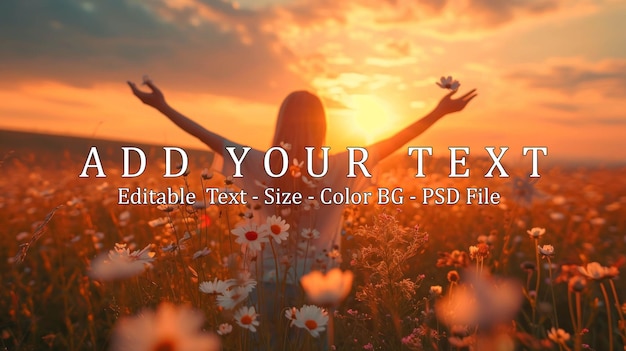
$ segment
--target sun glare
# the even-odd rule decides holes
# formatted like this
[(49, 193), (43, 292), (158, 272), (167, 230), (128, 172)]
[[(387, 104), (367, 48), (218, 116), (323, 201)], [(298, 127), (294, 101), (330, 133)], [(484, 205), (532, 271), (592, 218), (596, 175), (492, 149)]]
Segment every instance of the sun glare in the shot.
[(371, 143), (379, 139), (389, 132), (394, 129), (395, 122), (397, 122), (397, 118), (390, 107), (382, 100), (375, 96), (367, 94), (357, 94), (349, 97), (347, 104), (351, 109), (355, 127), (358, 133), (364, 137), (367, 143)]

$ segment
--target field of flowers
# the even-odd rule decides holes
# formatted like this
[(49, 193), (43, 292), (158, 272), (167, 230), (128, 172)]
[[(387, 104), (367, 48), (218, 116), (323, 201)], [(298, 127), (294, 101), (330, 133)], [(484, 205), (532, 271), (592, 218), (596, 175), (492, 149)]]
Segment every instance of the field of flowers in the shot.
[[(422, 187), (452, 186), (459, 189), (486, 186), (503, 194), (500, 205), (420, 205), (418, 201), (395, 205), (346, 206), (341, 249), (315, 254), (309, 244), (316, 231), (291, 232), (279, 216), (268, 219), (264, 228), (245, 227), (248, 218), (255, 215), (255, 206), (118, 206), (117, 189), (122, 186), (155, 188), (182, 187), (201, 193), (203, 186), (230, 187), (228, 179), (205, 171), (207, 159), (194, 158), (188, 175), (164, 180), (160, 167), (153, 166), (140, 178), (124, 179), (119, 176), (120, 160), (110, 156), (104, 163), (108, 178), (78, 178), (87, 150), (50, 151), (41, 145), (19, 150), (2, 149), (0, 171), (0, 350), (136, 350), (140, 351), (201, 350), (625, 350), (626, 283), (618, 276), (626, 259), (626, 168), (545, 166), (540, 179), (530, 179), (526, 167), (507, 166), (511, 178), (482, 178), (490, 163), (472, 162), (473, 177), (448, 179), (447, 160), (427, 163), (426, 178), (416, 179), (410, 162), (390, 162), (379, 169), (378, 186), (402, 187), (405, 193), (418, 193)], [(293, 255), (275, 256), (276, 266), (290, 267), (296, 259), (331, 261), (340, 268), (309, 274), (295, 285), (278, 276), (272, 285), (253, 278), (265, 272), (246, 272), (247, 263), (256, 260), (255, 240), (260, 250), (272, 250), (280, 245), (293, 245)]]

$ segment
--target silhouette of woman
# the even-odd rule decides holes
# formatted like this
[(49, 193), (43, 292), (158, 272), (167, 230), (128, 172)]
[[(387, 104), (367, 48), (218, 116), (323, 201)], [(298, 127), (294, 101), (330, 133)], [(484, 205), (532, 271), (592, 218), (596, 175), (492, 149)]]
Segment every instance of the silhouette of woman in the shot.
[[(280, 108), (273, 138), (272, 146), (286, 146), (290, 165), (288, 174), (279, 178), (272, 178), (265, 173), (263, 160), (265, 152), (251, 148), (246, 156), (241, 168), (242, 178), (234, 178), (234, 183), (249, 194), (263, 200), (266, 186), (284, 192), (301, 192), (305, 204), (281, 206), (271, 205), (260, 207), (260, 215), (255, 215), (254, 219), (264, 223), (267, 217), (278, 214), (290, 224), (290, 239), (280, 244), (271, 243), (276, 249), (263, 251), (263, 282), (280, 281), (290, 283), (298, 282), (299, 278), (313, 269), (325, 270), (337, 264), (334, 253), (338, 252), (344, 205), (321, 205), (317, 202), (308, 200), (309, 195), (319, 200), (320, 190), (327, 187), (343, 192), (346, 187), (352, 192), (364, 191), (370, 182), (357, 171), (355, 178), (348, 178), (348, 152), (342, 152), (328, 156), (328, 172), (324, 177), (315, 179), (308, 177), (305, 164), (300, 163), (308, 160), (304, 147), (314, 147), (314, 151), (320, 151), (326, 135), (326, 118), (322, 101), (315, 95), (305, 91), (296, 91), (286, 97)], [(234, 174), (234, 164), (224, 148), (231, 146), (237, 147), (237, 153), (241, 156), (241, 145), (206, 129), (173, 108), (167, 103), (162, 92), (149, 79), (146, 83), (151, 92), (140, 91), (134, 83), (128, 82), (133, 93), (144, 103), (155, 108), (178, 126), (204, 143), (219, 156), (223, 156), (222, 173), (226, 176)], [(462, 110), (477, 94), (472, 90), (458, 98), (451, 98), (456, 91), (452, 91), (443, 97), (433, 111), (390, 137), (365, 148), (370, 155), (365, 163), (366, 169), (373, 169), (377, 163), (422, 133), (445, 115)], [(277, 174), (283, 166), (283, 160), (278, 152), (272, 152), (269, 167)], [(322, 171), (324, 154), (318, 153), (312, 160), (312, 170), (318, 174)], [(277, 265), (276, 257), (294, 258), (289, 265)]]

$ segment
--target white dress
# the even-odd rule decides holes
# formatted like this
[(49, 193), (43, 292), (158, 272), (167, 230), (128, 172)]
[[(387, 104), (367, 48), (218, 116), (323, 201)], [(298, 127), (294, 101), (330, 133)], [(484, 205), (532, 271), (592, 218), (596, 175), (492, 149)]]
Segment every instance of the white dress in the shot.
[[(326, 199), (332, 199), (332, 193), (337, 192), (345, 193), (346, 187), (351, 192), (363, 192), (372, 184), (371, 179), (364, 177), (357, 166), (355, 172), (357, 177), (347, 178), (349, 153), (345, 151), (328, 156), (328, 171), (325, 176), (315, 179), (315, 186), (308, 186), (301, 177), (293, 177), (289, 172), (283, 177), (290, 177), (298, 184), (296, 189), (304, 194), (302, 205), (285, 206), (264, 204), (267, 199), (265, 193), (267, 186), (272, 187), (273, 180), (265, 171), (263, 166), (265, 153), (252, 148), (245, 157), (241, 166), (241, 177), (232, 179), (235, 186), (247, 193), (246, 199), (255, 209), (251, 220), (261, 225), (272, 215), (279, 215), (290, 224), (289, 235), (291, 239), (278, 245), (273, 243), (277, 257), (279, 269), (275, 270), (277, 265), (271, 248), (266, 246), (262, 253), (263, 259), (255, 261), (263, 267), (249, 267), (252, 274), (259, 268), (263, 273), (262, 281), (275, 283), (277, 274), (282, 278), (287, 267), (286, 282), (291, 283), (297, 282), (301, 276), (315, 269), (324, 270), (336, 266), (340, 261), (339, 253), (344, 211), (348, 205), (338, 204), (321, 204), (320, 197), (322, 189), (330, 187), (331, 192), (325, 191)], [(219, 171), (226, 177), (233, 176), (235, 172), (235, 164), (230, 155), (225, 151), (226, 157), (216, 157), (213, 168)], [(308, 240), (301, 236), (302, 229), (315, 229), (320, 233), (319, 238)], [(309, 181), (314, 178), (308, 176), (305, 165), (302, 169), (302, 175)], [(239, 157), (243, 151), (242, 145), (236, 145), (236, 153)], [(307, 194), (314, 197), (315, 201), (307, 201)], [(290, 262), (289, 266), (281, 264), (283, 258), (285, 262)], [(254, 195), (259, 200), (251, 200)], [(370, 160), (375, 156), (369, 155)], [(371, 196), (369, 202), (373, 201)]]

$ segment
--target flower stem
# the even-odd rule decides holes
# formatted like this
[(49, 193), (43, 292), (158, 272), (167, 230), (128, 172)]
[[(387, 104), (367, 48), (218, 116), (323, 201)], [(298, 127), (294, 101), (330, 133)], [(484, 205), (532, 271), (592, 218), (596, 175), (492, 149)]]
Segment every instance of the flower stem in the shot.
[(581, 350), (582, 342), (582, 313), (580, 297), (580, 293), (576, 291), (576, 303), (577, 323), (576, 332), (575, 339), (576, 337), (575, 345), (575, 349), (576, 351), (580, 351)]
[(328, 312), (329, 316), (328, 322), (327, 327), (328, 325), (327, 331), (328, 347), (328, 351), (333, 350), (334, 342), (334, 308), (329, 308)]
[(552, 271), (552, 265), (550, 257), (546, 257), (549, 265), (549, 270), (550, 288), (552, 300), (554, 316), (555, 320), (555, 326), (558, 331), (559, 328), (558, 315), (557, 311), (556, 300), (554, 292), (553, 278)]
[(531, 301), (532, 311), (532, 317), (533, 328), (535, 328), (535, 331), (538, 331), (537, 322), (536, 324), (537, 301), (539, 294), (539, 289), (541, 278), (541, 269), (539, 253), (538, 238), (534, 238), (534, 243), (536, 255), (536, 270), (537, 274), (536, 278), (535, 291), (534, 299)]
[[(626, 327), (626, 324), (624, 320), (624, 315), (622, 312), (620, 303), (616, 289), (612, 279), (609, 279), (609, 281), (612, 291), (615, 302), (615, 306), (618, 312), (622, 328)], [(622, 333), (620, 333), (624, 345), (626, 345), (626, 336)]]
[(600, 283), (601, 291), (602, 291), (605, 301), (607, 316), (608, 327), (609, 335), (609, 350), (612, 351), (614, 350), (613, 339), (613, 333), (612, 318), (611, 313), (610, 304), (607, 292), (605, 287), (603, 283), (601, 281)]

